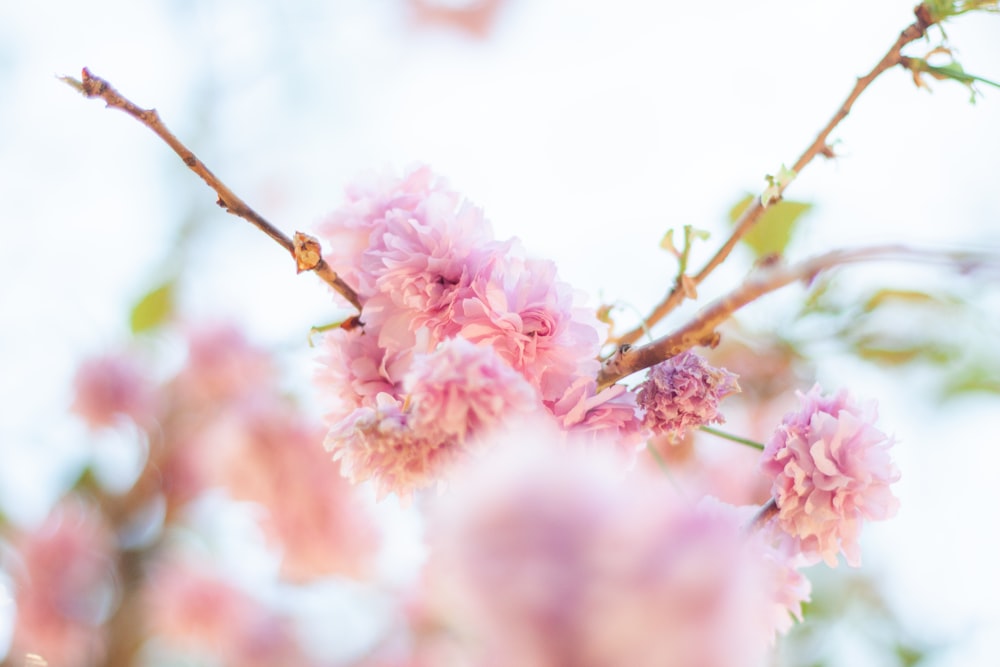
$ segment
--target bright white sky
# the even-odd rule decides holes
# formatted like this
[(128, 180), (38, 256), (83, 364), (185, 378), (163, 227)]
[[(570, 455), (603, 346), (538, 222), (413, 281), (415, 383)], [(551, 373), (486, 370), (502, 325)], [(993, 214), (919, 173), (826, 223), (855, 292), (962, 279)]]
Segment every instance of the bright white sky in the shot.
[[(295, 346), (309, 326), (333, 319), (325, 292), (311, 277), (294, 277), (290, 262), (269, 240), (215, 208), (212, 196), (153, 135), (123, 115), (78, 97), (53, 77), (88, 66), (141, 105), (157, 107), (168, 124), (230, 185), (268, 218), (288, 231), (308, 228), (341, 200), (341, 189), (362, 169), (427, 162), (487, 211), (499, 237), (518, 235), (529, 249), (558, 261), (563, 277), (597, 298), (625, 300), (644, 310), (660, 296), (673, 268), (656, 245), (666, 228), (688, 224), (715, 230), (742, 191), (762, 189), (764, 175), (792, 162), (827, 120), (857, 77), (872, 66), (910, 19), (914, 0), (859, 3), (810, 0), (718, 1), (686, 4), (625, 0), (508, 0), (488, 42), (440, 29), (412, 30), (402, 0), (283, 3), (101, 0), (64, 2), (0, 2), (0, 313), (0, 499), (18, 519), (36, 519), (59, 477), (53, 462), (76, 451), (81, 430), (65, 416), (72, 365), (83, 355), (112, 347), (124, 338), (127, 305), (154, 282), (176, 226), (188, 216), (202, 217), (219, 254), (200, 243), (185, 298), (198, 316), (235, 316), (266, 340)], [(835, 135), (843, 159), (810, 166), (787, 193), (817, 205), (793, 253), (806, 254), (839, 245), (901, 240), (924, 246), (1000, 247), (1000, 90), (989, 89), (974, 107), (961, 85), (934, 82), (934, 94), (916, 90), (906, 73), (895, 70), (876, 83)], [(871, 558), (908, 614), (929, 631), (969, 640), (939, 665), (971, 665), (996, 656), (991, 637), (1000, 635), (995, 506), (997, 399), (979, 399), (939, 408), (904, 384), (836, 360), (820, 376), (881, 399), (883, 425), (898, 436), (903, 510), (895, 521), (870, 531)], [(971, 72), (1000, 81), (1000, 16), (973, 16), (947, 28), (962, 64)], [(704, 286), (708, 294), (740, 276), (741, 267)]]

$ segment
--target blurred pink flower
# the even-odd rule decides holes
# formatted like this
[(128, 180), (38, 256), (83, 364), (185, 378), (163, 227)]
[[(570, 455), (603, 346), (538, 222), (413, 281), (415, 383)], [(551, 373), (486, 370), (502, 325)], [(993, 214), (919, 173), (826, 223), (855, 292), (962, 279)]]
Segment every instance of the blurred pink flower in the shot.
[(492, 348), (475, 345), (463, 339), (454, 339), (444, 343), (433, 353), (417, 356), (405, 384), (410, 405), (409, 427), (421, 433), (436, 434), (443, 440), (453, 438), (462, 444), (487, 435), (505, 419), (509, 419), (541, 407), (534, 390), (520, 375), (501, 360)]
[(764, 580), (773, 583), (773, 596), (772, 613), (770, 617), (764, 616), (760, 619), (765, 625), (765, 631), (770, 632), (772, 644), (777, 634), (786, 634), (796, 621), (802, 622), (802, 605), (811, 599), (811, 582), (800, 572), (800, 568), (808, 564), (807, 560), (803, 558), (792, 539), (768, 540), (768, 531), (758, 531), (757, 537), (761, 542), (761, 551), (764, 562)]
[(276, 371), (270, 353), (251, 344), (237, 327), (231, 324), (212, 324), (194, 327), (187, 332), (188, 342), (188, 356), (186, 365), (172, 382), (172, 392), (187, 406), (215, 405), (271, 387), (276, 380)]
[(323, 341), (324, 352), (315, 375), (316, 385), (333, 399), (331, 412), (336, 421), (358, 407), (373, 407), (377, 394), (384, 393), (395, 395), (400, 391), (403, 377), (409, 367), (412, 357), (411, 351), (390, 353), (378, 345), (378, 336), (360, 328), (351, 330), (337, 329), (325, 333)]
[(459, 2), (452, 0), (409, 0), (409, 4), (414, 12), (415, 19), (420, 23), (441, 25), (456, 28), (482, 39), (488, 36), (495, 22), (497, 13), (506, 0), (466, 0)]
[[(769, 530), (754, 530), (746, 534), (746, 547), (748, 555), (758, 561), (758, 582), (765, 595), (768, 609), (744, 621), (758, 629), (759, 635), (773, 645), (778, 634), (786, 634), (795, 621), (802, 621), (802, 604), (810, 600), (811, 583), (798, 569), (808, 564), (798, 551), (795, 540), (784, 534)], [(736, 506), (719, 500), (715, 496), (705, 495), (698, 504), (699, 511), (735, 531), (746, 531), (746, 526), (753, 521), (760, 507), (755, 505)]]
[(330, 466), (320, 446), (324, 436), (322, 427), (308, 423), (289, 406), (277, 401), (258, 401), (234, 410), (210, 428), (205, 437), (216, 441), (219, 452), (215, 457), (214, 474), (237, 500), (257, 502), (265, 509), (260, 523), (269, 541), (282, 550), (281, 575), (289, 580), (304, 581), (334, 574), (360, 578), (371, 573), (380, 537), (370, 507), (365, 506), (357, 489), (341, 476), (337, 466)]
[(148, 425), (156, 407), (152, 383), (133, 360), (121, 354), (109, 354), (84, 361), (77, 370), (74, 380), (74, 399), (71, 409), (85, 420), (92, 429), (114, 425), (123, 418), (128, 418), (140, 425)]
[(180, 559), (170, 562), (159, 562), (153, 570), (143, 594), (145, 618), (149, 631), (173, 651), (210, 657), (220, 665), (247, 667), (266, 667), (276, 665), (308, 665), (309, 661), (298, 647), (288, 620), (265, 606), (262, 602), (225, 580), (209, 567)]
[(626, 473), (624, 458), (603, 449), (552, 447), (546, 434), (537, 429), (521, 447), (505, 442), (456, 478), (449, 493), (436, 500), (429, 518), (430, 559), (427, 572), (427, 598), (471, 656), (468, 664), (543, 667), (563, 665), (662, 667), (748, 667), (763, 664), (769, 637), (753, 619), (773, 608), (773, 589), (760, 576), (763, 564), (758, 552), (750, 548), (738, 523), (690, 507), (661, 476), (646, 475), (640, 467)]
[(556, 280), (556, 266), (550, 261), (523, 258), (514, 254), (496, 255), (480, 270), (472, 284), (471, 294), (455, 307), (456, 319), (461, 326), (460, 335), (475, 343), (492, 345), (504, 361), (524, 375), (546, 401), (557, 400), (578, 377), (583, 376), (595, 377), (599, 366), (596, 360), (606, 327), (589, 311), (574, 304), (575, 294), (568, 284)]
[(392, 492), (405, 499), (417, 490), (442, 481), (446, 472), (455, 461), (461, 459), (466, 449), (454, 438), (441, 438), (439, 433), (422, 433), (411, 428), (401, 401), (386, 393), (377, 395), (374, 407), (360, 407), (331, 427), (326, 436), (324, 446), (333, 453), (333, 460), (340, 460), (342, 473), (353, 483), (359, 483), (370, 479), (374, 481), (379, 499)]
[(638, 390), (638, 405), (645, 411), (644, 425), (655, 433), (666, 435), (676, 442), (680, 440), (690, 429), (707, 424), (724, 422), (724, 418), (718, 411), (719, 402), (726, 396), (740, 390), (735, 375), (725, 370), (712, 367), (703, 358), (692, 352), (686, 351), (652, 367)]
[(31, 653), (39, 655), (51, 665), (78, 667), (99, 664), (104, 658), (106, 639), (102, 626), (112, 610), (113, 583), (116, 572), (114, 535), (96, 509), (77, 499), (67, 498), (54, 508), (42, 525), (32, 532), (16, 535), (11, 543), (20, 561), (11, 569), (15, 579), (17, 615), (10, 651), (11, 657)]
[(766, 445), (761, 464), (762, 470), (773, 480), (772, 492), (778, 508), (777, 527), (798, 539), (802, 553), (816, 560), (823, 559), (831, 566), (837, 565), (837, 554), (842, 551), (851, 566), (860, 565), (859, 534), (863, 520), (882, 520), (892, 517), (898, 509), (898, 501), (891, 493), (890, 486), (900, 475), (888, 456), (893, 441), (873, 425), (877, 417), (875, 401), (857, 404), (845, 389), (832, 396), (823, 396), (817, 384), (807, 395), (799, 394), (802, 408), (787, 415)]

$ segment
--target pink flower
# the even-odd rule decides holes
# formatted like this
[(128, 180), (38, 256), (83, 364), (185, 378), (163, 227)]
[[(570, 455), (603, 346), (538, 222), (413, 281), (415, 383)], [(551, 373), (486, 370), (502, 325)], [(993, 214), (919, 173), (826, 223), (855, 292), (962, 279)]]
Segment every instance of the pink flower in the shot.
[(377, 334), (368, 333), (367, 328), (350, 330), (338, 329), (327, 332), (323, 338), (324, 353), (315, 377), (317, 384), (332, 397), (334, 420), (338, 420), (357, 407), (373, 407), (377, 394), (386, 393), (396, 396), (401, 390), (402, 380), (411, 363), (412, 352), (391, 353), (379, 346)]
[(366, 325), (379, 331), (380, 344), (394, 351), (413, 348), (415, 336), (421, 328), (427, 327), (430, 335), (427, 345), (431, 346), (455, 334), (459, 328), (452, 319), (455, 302), (467, 294), (474, 276), (490, 254), (503, 251), (503, 245), (492, 242), (492, 233), (480, 210), (467, 203), (460, 203), (456, 211), (454, 198), (441, 193), (432, 193), (413, 211), (393, 210), (386, 214), (379, 244), (365, 251), (362, 257), (362, 267), (378, 289), (366, 302), (361, 316)]
[(638, 416), (635, 395), (623, 385), (614, 385), (597, 393), (595, 380), (588, 377), (580, 377), (575, 380), (562, 397), (548, 405), (550, 411), (563, 429), (576, 435), (586, 434), (592, 438), (615, 442), (621, 448), (630, 449), (646, 440), (648, 433)]
[(499, 445), (456, 478), (448, 493), (434, 502), (428, 525), (431, 554), (427, 572), (427, 598), (470, 656), (468, 664), (537, 666), (566, 665), (662, 667), (744, 667), (762, 664), (769, 638), (752, 619), (768, 614), (773, 603), (772, 586), (761, 577), (762, 559), (747, 543), (739, 523), (691, 508), (663, 478), (635, 469), (626, 474), (623, 458), (603, 449), (550, 446), (551, 435), (537, 431), (520, 448), (512, 442)]
[(405, 217), (416, 212), (433, 193), (446, 199), (454, 210), (461, 199), (457, 194), (447, 189), (445, 184), (433, 174), (427, 165), (409, 169), (402, 178), (389, 174), (369, 174), (346, 189), (347, 202), (319, 226), (319, 234), (325, 240), (324, 247), (325, 258), (334, 270), (352, 286), (364, 300), (376, 293), (375, 278), (362, 266), (366, 252), (384, 249), (383, 236), (386, 230), (387, 217), (400, 216)]
[(333, 458), (340, 461), (343, 475), (354, 483), (359, 483), (370, 479), (374, 481), (379, 499), (392, 492), (406, 499), (415, 491), (441, 481), (445, 473), (454, 462), (462, 457), (465, 448), (454, 438), (441, 438), (439, 433), (422, 433), (411, 428), (401, 401), (386, 393), (377, 395), (374, 407), (360, 407), (331, 427), (324, 442), (325, 448), (333, 453)]
[(114, 535), (96, 509), (78, 500), (69, 499), (57, 506), (41, 526), (33, 532), (15, 537), (13, 546), (20, 558), (21, 567), (14, 569), (16, 591), (17, 619), (10, 650), (11, 657), (32, 653), (42, 656), (49, 664), (79, 667), (97, 664), (104, 658), (106, 639), (102, 626), (112, 609), (113, 591), (112, 584), (116, 575)]
[(78, 369), (74, 381), (75, 394), (72, 410), (82, 417), (93, 428), (115, 425), (121, 418), (127, 418), (141, 425), (146, 424), (151, 419), (155, 406), (153, 387), (134, 361), (122, 355), (110, 354), (84, 361)]
[(474, 343), (491, 345), (505, 362), (517, 370), (537, 388), (544, 400), (557, 400), (579, 376), (595, 376), (599, 366), (596, 358), (605, 328), (593, 314), (575, 304), (573, 291), (567, 284), (556, 280), (556, 266), (551, 262), (497, 254), (476, 276), (469, 296), (455, 306), (455, 319), (461, 326), (459, 334)]
[(416, 357), (405, 384), (411, 406), (409, 426), (419, 432), (430, 434), (436, 433), (441, 440), (454, 438), (461, 445), (473, 439), (481, 439), (504, 420), (523, 414), (540, 405), (533, 389), (519, 374), (503, 362), (492, 348), (479, 346), (460, 338), (448, 341), (433, 353)]
[(857, 404), (844, 389), (832, 397), (823, 396), (818, 384), (806, 395), (799, 394), (802, 405), (798, 412), (789, 413), (767, 443), (761, 464), (762, 470), (773, 480), (772, 493), (778, 508), (777, 526), (798, 540), (802, 552), (812, 559), (822, 559), (832, 566), (836, 565), (838, 552), (843, 552), (849, 565), (860, 565), (858, 538), (863, 520), (882, 520), (892, 517), (898, 509), (898, 500), (891, 494), (890, 485), (899, 479), (899, 474), (889, 457), (892, 440), (874, 426), (877, 415), (874, 401)]
[(684, 352), (652, 367), (638, 391), (638, 404), (645, 412), (643, 424), (657, 434), (664, 434), (676, 442), (683, 438), (689, 430), (706, 424), (723, 422), (724, 418), (718, 411), (718, 405), (722, 398), (739, 390), (735, 375), (725, 370), (712, 367), (701, 357), (689, 351)]
[(323, 439), (323, 429), (305, 421), (288, 406), (275, 399), (251, 402), (231, 411), (209, 428), (203, 438), (217, 442), (213, 469), (214, 477), (224, 484), (234, 499), (259, 503), (262, 508), (261, 526), (269, 542), (282, 551), (281, 575), (289, 580), (304, 581), (330, 575), (361, 577), (371, 572), (379, 538), (370, 507), (365, 507), (356, 489), (326, 462), (326, 457), (319, 446)]

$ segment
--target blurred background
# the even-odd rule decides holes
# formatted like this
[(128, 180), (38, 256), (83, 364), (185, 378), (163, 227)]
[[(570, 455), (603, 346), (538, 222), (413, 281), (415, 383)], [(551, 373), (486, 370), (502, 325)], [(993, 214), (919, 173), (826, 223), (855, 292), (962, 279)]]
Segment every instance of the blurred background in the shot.
[[(343, 200), (343, 190), (360, 172), (426, 163), (487, 212), (498, 238), (518, 235), (531, 252), (555, 260), (563, 278), (613, 310), (619, 328), (628, 328), (661, 297), (674, 275), (673, 259), (658, 246), (666, 230), (690, 224), (713, 234), (693, 251), (698, 265), (724, 236), (730, 209), (807, 146), (859, 77), (870, 69), (912, 18), (912, 0), (866, 3), (803, 1), (676, 3), (527, 0), (342, 0), (326, 2), (99, 0), (89, 2), (0, 3), (0, 314), (0, 508), (12, 525), (36, 525), (76, 476), (93, 443), (82, 423), (69, 415), (74, 371), (82, 359), (126, 343), (132, 307), (151, 290), (171, 279), (185, 320), (233, 320), (261, 344), (281, 352), (285, 385), (321, 415), (308, 381), (313, 369), (307, 331), (343, 316), (316, 278), (295, 275), (290, 259), (264, 235), (215, 206), (215, 197), (148, 129), (57, 81), (87, 66), (141, 106), (155, 107), (169, 127), (232, 189), (284, 231), (309, 230)], [(800, 313), (805, 291), (796, 286), (750, 307), (739, 325), (746, 339), (786, 342), (809, 361), (803, 380), (880, 399), (881, 426), (896, 437), (902, 509), (896, 520), (866, 528), (864, 569), (817, 574), (814, 618), (791, 640), (782, 664), (993, 665), (1000, 624), (1000, 539), (995, 518), (1000, 377), (997, 271), (960, 274), (940, 266), (894, 264), (843, 271), (810, 315)], [(978, 84), (979, 96), (956, 82), (929, 80), (930, 94), (900, 69), (879, 78), (833, 135), (837, 157), (808, 166), (786, 194), (812, 206), (793, 231), (786, 252), (793, 259), (841, 246), (900, 241), (924, 248), (1000, 251), (1000, 90)], [(945, 28), (956, 59), (972, 74), (1000, 81), (1000, 16), (970, 14)], [(736, 284), (755, 258), (742, 248), (699, 292), (708, 298)], [(865, 309), (881, 287), (930, 297), (894, 299), (889, 310)], [(0, 588), (0, 632), (10, 635), (14, 605)], [(942, 41), (934, 31), (906, 52), (921, 57)]]

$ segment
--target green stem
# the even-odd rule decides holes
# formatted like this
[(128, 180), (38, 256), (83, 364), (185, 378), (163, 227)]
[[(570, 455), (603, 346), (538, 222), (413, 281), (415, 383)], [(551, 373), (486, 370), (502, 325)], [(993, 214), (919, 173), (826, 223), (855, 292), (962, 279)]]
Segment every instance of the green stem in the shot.
[(646, 448), (647, 450), (654, 459), (660, 469), (669, 476), (671, 474), (668, 466), (663, 458), (656, 448), (647, 443)]
[(722, 438), (759, 450), (763, 451), (765, 446), (759, 442), (724, 432), (714, 428), (706, 426), (701, 426), (700, 430), (716, 436)]

